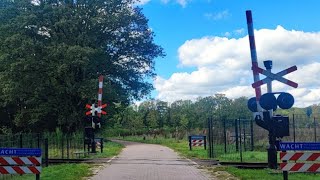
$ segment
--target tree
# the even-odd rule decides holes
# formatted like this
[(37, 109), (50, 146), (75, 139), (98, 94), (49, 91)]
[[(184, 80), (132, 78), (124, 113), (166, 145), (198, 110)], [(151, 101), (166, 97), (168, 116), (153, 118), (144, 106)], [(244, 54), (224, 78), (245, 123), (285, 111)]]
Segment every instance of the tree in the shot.
[(93, 1), (77, 0), (75, 5), (71, 0), (21, 0), (4, 2), (0, 11), (0, 91), (1, 107), (13, 106), (13, 114), (14, 124), (22, 129), (31, 130), (38, 126), (48, 129), (61, 126), (66, 132), (81, 125), (84, 112), (84, 105), (92, 100), (96, 99), (98, 74), (105, 75), (103, 100), (113, 106), (112, 102), (121, 102), (126, 104), (135, 99), (140, 99), (149, 94), (153, 87), (146, 79), (155, 76), (154, 69), (154, 58), (164, 56), (162, 48), (153, 42), (154, 34), (148, 27), (148, 21), (142, 13), (141, 9), (133, 6), (133, 0), (97, 0)]

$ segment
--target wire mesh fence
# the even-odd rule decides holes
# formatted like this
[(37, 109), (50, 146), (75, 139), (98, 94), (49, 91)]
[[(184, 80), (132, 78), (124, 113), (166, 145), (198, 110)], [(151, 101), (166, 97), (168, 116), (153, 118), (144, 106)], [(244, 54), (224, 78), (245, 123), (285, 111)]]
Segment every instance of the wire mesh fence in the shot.
[(49, 133), (39, 134), (26, 133), (22, 134), (0, 135), (0, 148), (42, 148), (42, 157), (45, 157), (45, 138), (48, 142), (48, 155), (47, 155), (49, 159), (72, 159), (85, 157), (86, 153), (79, 154), (79, 152), (84, 152), (85, 150), (83, 134), (81, 133), (68, 134), (56, 133)]
[[(268, 131), (256, 125), (255, 121), (251, 119), (243, 119), (239, 118), (237, 119), (211, 119), (211, 125), (209, 122), (207, 127), (212, 128), (211, 141), (213, 144), (213, 153), (208, 150), (209, 158), (211, 153), (212, 154), (211, 158), (215, 158), (221, 161), (244, 162), (267, 162), (267, 155), (266, 150), (269, 146), (268, 137)], [(291, 142), (319, 142), (320, 138), (320, 118), (319, 114), (314, 114), (311, 118), (304, 114), (293, 114), (289, 116), (290, 121), (289, 126), (290, 135), (281, 139), (282, 141)]]

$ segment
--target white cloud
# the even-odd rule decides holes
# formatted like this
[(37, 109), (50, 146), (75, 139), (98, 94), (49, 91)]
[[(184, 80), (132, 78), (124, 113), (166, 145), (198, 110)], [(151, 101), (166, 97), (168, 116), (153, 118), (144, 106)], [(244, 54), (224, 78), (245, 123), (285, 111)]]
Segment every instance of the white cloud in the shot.
[(227, 18), (227, 17), (231, 16), (231, 15), (228, 10), (226, 10), (216, 13), (205, 13), (204, 16), (209, 19), (211, 20), (215, 20), (215, 21)]
[(177, 3), (181, 5), (183, 7), (185, 7), (187, 4), (187, 0), (177, 0)]
[[(178, 55), (181, 67), (196, 67), (196, 70), (190, 73), (174, 73), (170, 78), (166, 79), (158, 76), (154, 83), (155, 87), (159, 94), (157, 98), (167, 101), (172, 101), (180, 99), (193, 99), (202, 96), (206, 96), (213, 95), (217, 93), (223, 93), (230, 98), (236, 98), (241, 96), (254, 97), (254, 89), (250, 86), (253, 81), (251, 66), (251, 62), (248, 35), (237, 39), (233, 38), (217, 37), (205, 37), (198, 39), (192, 39), (185, 42), (178, 50)], [(256, 46), (260, 67), (264, 68), (262, 60), (273, 59), (273, 67), (272, 72), (277, 72), (297, 64), (298, 70), (283, 77), (299, 83), (299, 87), (295, 89), (279, 82), (273, 82), (273, 92), (288, 92), (292, 93), (296, 101), (295, 106), (302, 107), (320, 103), (320, 78), (318, 78), (320, 71), (320, 52), (317, 47), (320, 47), (320, 32), (307, 32), (291, 30), (287, 30), (280, 26), (275, 29), (263, 29), (255, 31), (256, 41)], [(262, 89), (262, 92), (266, 92), (265, 84)], [(260, 75), (260, 80), (266, 76)]]
[[(186, 5), (192, 0), (175, 0), (174, 1), (174, 2), (175, 2), (182, 6), (182, 7), (186, 7)], [(162, 0), (160, 1), (164, 4), (167, 4), (171, 1), (173, 1), (174, 0), (163, 0)]]
[(149, 0), (135, 0), (134, 5), (139, 6), (141, 6), (146, 4), (151, 1)]
[(234, 30), (234, 34), (237, 35), (243, 35), (245, 31), (244, 28), (240, 28), (242, 29), (238, 29)]

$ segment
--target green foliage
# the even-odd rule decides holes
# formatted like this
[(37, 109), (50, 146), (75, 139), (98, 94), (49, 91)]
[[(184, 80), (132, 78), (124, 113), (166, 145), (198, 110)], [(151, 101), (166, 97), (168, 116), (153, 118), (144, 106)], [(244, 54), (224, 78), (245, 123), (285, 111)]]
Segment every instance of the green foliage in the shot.
[(86, 104), (97, 97), (97, 79), (99, 74), (105, 75), (103, 100), (110, 103), (109, 109), (113, 113), (116, 109), (111, 102), (121, 102), (125, 104), (134, 99), (140, 99), (150, 93), (152, 85), (144, 80), (154, 76), (154, 58), (164, 55), (162, 48), (152, 42), (154, 35), (147, 25), (148, 21), (142, 13), (141, 9), (132, 6), (132, 0), (102, 0), (92, 1), (78, 0), (76, 5), (72, 5), (72, 1), (41, 1), (37, 4), (29, 0), (23, 0), (4, 3), (0, 9), (0, 107), (6, 120), (3, 125), (10, 127), (15, 127), (15, 131), (42, 131), (46, 129), (52, 131), (57, 127), (61, 127), (63, 131), (75, 131), (82, 123)]
[[(238, 177), (243, 180), (254, 180), (258, 179), (265, 180), (276, 180), (283, 179), (283, 176), (282, 171), (277, 170), (263, 169), (240, 169), (233, 167), (223, 167), (219, 169), (222, 170), (227, 171), (230, 173), (237, 177)], [(289, 173), (288, 178), (288, 179), (293, 180), (298, 180), (302, 179), (307, 180), (313, 180), (318, 178), (316, 177), (320, 176), (316, 174), (304, 173)]]
[[(90, 172), (91, 165), (87, 164), (62, 164), (58, 165), (52, 165), (42, 169), (41, 178), (41, 179), (46, 180), (53, 180), (60, 179), (69, 180), (80, 179), (84, 177), (87, 177), (91, 175)], [(17, 180), (31, 180), (35, 179), (35, 175), (31, 175), (27, 174), (29, 175), (17, 176), (13, 176), (12, 179)]]
[[(233, 100), (229, 99), (223, 95), (218, 95), (202, 98), (198, 98), (194, 103), (190, 100), (181, 100), (173, 102), (170, 106), (167, 102), (156, 100), (148, 100), (143, 102), (138, 106), (134, 105), (126, 108), (125, 107), (114, 116), (110, 126), (114, 127), (113, 131), (116, 129), (121, 129), (121, 128), (130, 130), (131, 132), (140, 131), (143, 129), (157, 129), (161, 131), (165, 131), (165, 129), (172, 131), (177, 130), (181, 133), (189, 132), (194, 129), (202, 129), (206, 127), (206, 122), (209, 117), (213, 117), (221, 120), (229, 118), (229, 119), (244, 118), (251, 118), (251, 113), (247, 108), (247, 98), (243, 97)], [(119, 132), (118, 134), (124, 134), (123, 132)], [(113, 133), (114, 137), (117, 133)], [(133, 133), (129, 134), (133, 136)]]

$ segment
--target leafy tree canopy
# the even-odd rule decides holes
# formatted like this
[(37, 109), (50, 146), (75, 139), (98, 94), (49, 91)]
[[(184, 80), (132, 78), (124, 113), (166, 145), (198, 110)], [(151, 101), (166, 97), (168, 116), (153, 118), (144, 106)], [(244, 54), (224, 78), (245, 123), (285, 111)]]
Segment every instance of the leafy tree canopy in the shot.
[(0, 15), (0, 103), (7, 125), (14, 125), (21, 130), (33, 130), (37, 127), (51, 129), (60, 126), (64, 129), (69, 130), (80, 125), (84, 116), (84, 105), (97, 98), (97, 79), (100, 74), (105, 75), (103, 101), (108, 102), (112, 111), (112, 102), (121, 102), (126, 104), (135, 99), (140, 99), (149, 94), (153, 87), (146, 79), (154, 77), (154, 58), (164, 56), (163, 49), (154, 43), (154, 34), (148, 26), (148, 21), (139, 8), (133, 6), (133, 0), (96, 0), (92, 1), (82, 0), (73, 1), (69, 0), (10, 0), (1, 2)]

